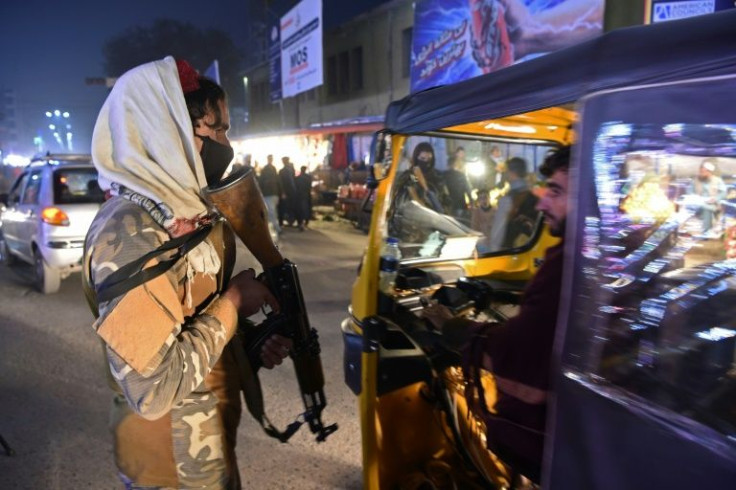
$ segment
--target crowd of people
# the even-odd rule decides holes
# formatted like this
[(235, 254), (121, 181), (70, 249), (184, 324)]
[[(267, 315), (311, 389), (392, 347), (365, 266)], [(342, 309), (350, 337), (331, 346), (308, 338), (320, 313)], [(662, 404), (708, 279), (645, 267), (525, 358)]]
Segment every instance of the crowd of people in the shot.
[(233, 165), (233, 171), (243, 168), (250, 169), (257, 173), (259, 186), (266, 202), (270, 224), (276, 234), (281, 235), (284, 226), (296, 227), (300, 231), (304, 231), (308, 226), (312, 216), (312, 199), (311, 195), (313, 178), (305, 164), (301, 166), (297, 175), (294, 164), (287, 155), (281, 158), (282, 166), (278, 171), (273, 162), (273, 154), (267, 155), (266, 165), (261, 169), (257, 163), (253, 167), (251, 154), (244, 155), (243, 163), (237, 163)]
[(448, 160), (448, 169), (443, 172), (437, 169), (435, 150), (429, 142), (420, 142), (414, 147), (408, 169), (397, 178), (396, 188), (398, 193), (395, 197), (396, 206), (409, 199), (435, 212), (447, 215), (483, 234), (477, 245), (478, 252), (485, 253), (521, 246), (530, 239), (539, 215), (535, 208), (538, 200), (529, 180), (529, 163), (521, 157), (512, 157), (506, 160), (502, 159), (500, 149), (496, 144), (491, 147), (482, 172), (477, 175), (469, 175), (466, 168), (466, 150), (462, 147), (457, 147)]

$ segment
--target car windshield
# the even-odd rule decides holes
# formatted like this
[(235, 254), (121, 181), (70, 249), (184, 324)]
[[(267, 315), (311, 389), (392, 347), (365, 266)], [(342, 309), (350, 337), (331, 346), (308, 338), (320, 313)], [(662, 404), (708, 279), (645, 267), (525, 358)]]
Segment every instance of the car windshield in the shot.
[(71, 204), (100, 203), (104, 202), (104, 193), (100, 188), (97, 181), (97, 171), (93, 168), (59, 168), (54, 171), (53, 187), (54, 195), (54, 202), (57, 204)]
[(398, 238), (403, 259), (463, 259), (476, 255), (497, 254), (528, 245), (541, 225), (541, 219), (535, 207), (541, 191), (541, 177), (537, 171), (548, 152), (554, 147), (552, 143), (478, 140), (463, 138), (412, 136), (407, 139), (397, 171), (388, 217), (388, 235)]

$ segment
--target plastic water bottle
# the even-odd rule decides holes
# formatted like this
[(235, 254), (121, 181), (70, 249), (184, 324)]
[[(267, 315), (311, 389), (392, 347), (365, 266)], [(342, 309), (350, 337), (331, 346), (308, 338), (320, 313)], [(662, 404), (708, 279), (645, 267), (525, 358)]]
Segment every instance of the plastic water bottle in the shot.
[(390, 294), (393, 292), (396, 278), (401, 258), (401, 252), (399, 248), (399, 241), (397, 238), (387, 237), (381, 252), (379, 271), (379, 288), (383, 293)]

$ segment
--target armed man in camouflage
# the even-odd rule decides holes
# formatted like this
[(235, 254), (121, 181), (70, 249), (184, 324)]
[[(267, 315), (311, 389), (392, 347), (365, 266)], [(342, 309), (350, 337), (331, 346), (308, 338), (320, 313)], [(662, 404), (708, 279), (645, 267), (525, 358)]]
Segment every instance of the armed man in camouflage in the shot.
[[(164, 244), (206, 227), (210, 219), (200, 189), (221, 179), (234, 154), (227, 137), (229, 118), (224, 91), (215, 83), (198, 75), (187, 63), (168, 58), (131, 69), (117, 81), (100, 112), (93, 135), (93, 155), (101, 186), (110, 196), (97, 215), (86, 239), (85, 276), (99, 315), (94, 327), (104, 343), (114, 397), (112, 421), (116, 465), (126, 488), (237, 489), (241, 487), (235, 455), (236, 432), (241, 412), (238, 375), (231, 341), (239, 319), (252, 315), (265, 304), (277, 311), (280, 305), (250, 269), (231, 277), (235, 252), (233, 234), (219, 222), (206, 237), (161, 275), (105, 297), (106, 279), (120, 268), (158, 250)], [(267, 341), (261, 356), (265, 367), (272, 368), (286, 356), (292, 341), (276, 335)], [(173, 250), (146, 261), (146, 269), (170, 258)]]

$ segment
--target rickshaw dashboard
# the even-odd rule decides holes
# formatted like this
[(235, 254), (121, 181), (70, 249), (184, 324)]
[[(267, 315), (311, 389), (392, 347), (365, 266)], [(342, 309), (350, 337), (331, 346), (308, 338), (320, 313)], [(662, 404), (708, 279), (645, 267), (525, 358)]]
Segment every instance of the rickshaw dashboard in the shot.
[[(451, 352), (443, 345), (442, 336), (422, 315), (424, 308), (433, 303), (438, 303), (447, 307), (454, 315), (481, 322), (503, 322), (517, 313), (524, 282), (520, 281), (505, 281), (487, 278), (471, 278), (463, 276), (451, 282), (437, 282), (429, 286), (410, 289), (398, 289), (391, 297), (383, 294), (379, 305), (379, 317), (387, 324), (381, 339), (382, 352), (389, 353), (394, 363), (401, 355), (400, 351), (412, 350), (408, 357), (420, 355), (425, 356), (434, 369), (441, 370), (452, 365), (458, 365), (460, 360), (456, 353)], [(414, 268), (403, 269), (396, 281), (399, 286), (407, 284), (401, 277), (417, 278), (428, 274), (436, 280), (440, 277), (433, 273)]]

